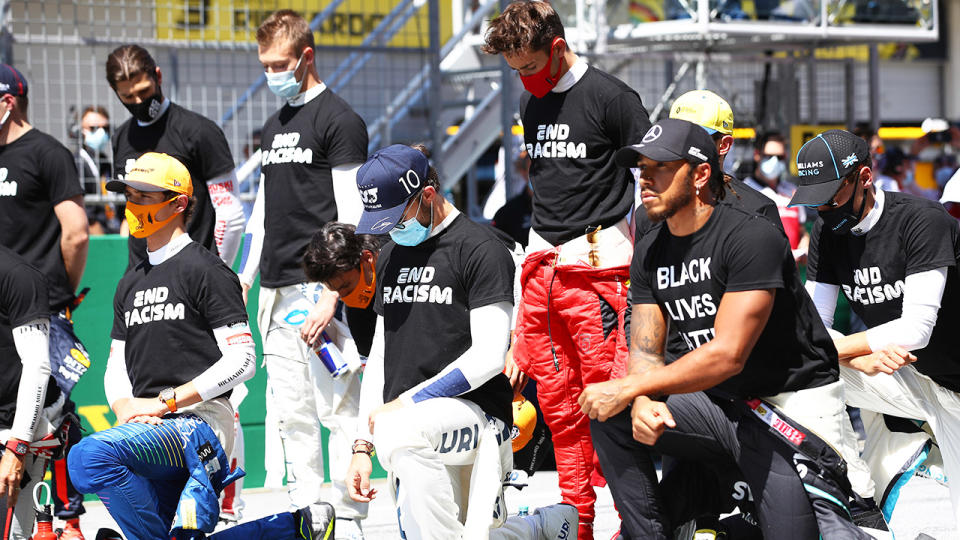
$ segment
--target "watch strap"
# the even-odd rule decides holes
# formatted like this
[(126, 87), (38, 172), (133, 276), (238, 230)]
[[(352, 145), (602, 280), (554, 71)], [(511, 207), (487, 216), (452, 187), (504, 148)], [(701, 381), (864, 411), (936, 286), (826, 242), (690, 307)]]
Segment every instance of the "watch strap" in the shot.
[(5, 445), (5, 448), (13, 453), (18, 456), (24, 456), (27, 452), (29, 448), (28, 444), (22, 441), (8, 440)]

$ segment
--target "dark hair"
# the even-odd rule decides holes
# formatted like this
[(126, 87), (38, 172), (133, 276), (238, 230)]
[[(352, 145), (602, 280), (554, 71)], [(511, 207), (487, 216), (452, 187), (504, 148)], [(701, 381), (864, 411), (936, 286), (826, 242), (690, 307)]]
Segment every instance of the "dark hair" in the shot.
[(94, 113), (99, 114), (103, 116), (109, 120), (109, 115), (107, 111), (103, 106), (97, 105), (87, 105), (83, 110), (80, 116), (81, 122), (83, 117), (90, 113)]
[(144, 73), (155, 81), (157, 80), (156, 70), (157, 64), (147, 50), (137, 44), (129, 44), (118, 47), (111, 52), (106, 61), (106, 77), (111, 88), (116, 91), (118, 82), (134, 79)]
[(776, 131), (771, 131), (762, 134), (757, 139), (757, 143), (756, 147), (757, 151), (762, 153), (764, 148), (768, 142), (778, 142), (785, 145), (786, 141), (782, 134)]
[(340, 273), (359, 268), (362, 254), (364, 250), (376, 253), (380, 251), (380, 241), (375, 235), (363, 234), (355, 234), (355, 225), (338, 222), (327, 222), (312, 238), (307, 247), (302, 260), (302, 265), (308, 279), (312, 282), (325, 282)]
[(273, 44), (279, 38), (288, 42), (294, 55), (299, 58), (303, 51), (308, 47), (312, 49), (315, 45), (313, 33), (305, 19), (298, 13), (289, 9), (283, 9), (274, 12), (261, 23), (256, 32), (256, 38), (258, 45), (266, 47)]
[[(441, 191), (439, 175), (435, 168), (429, 165), (427, 178), (424, 187), (429, 186), (433, 187), (437, 192)], [(421, 152), (429, 159), (432, 154), (424, 144), (417, 143), (410, 145), (410, 147)]]
[[(711, 173), (707, 185), (711, 192), (715, 200), (719, 201), (723, 199), (725, 195), (725, 186), (726, 182), (725, 175), (717, 160), (707, 162), (711, 169)], [(691, 179), (696, 167), (704, 162), (698, 162), (687, 160), (691, 167), (689, 174)]]
[(524, 52), (547, 51), (556, 37), (565, 38), (565, 31), (560, 17), (550, 4), (544, 1), (519, 0), (508, 5), (500, 15), (490, 21), (485, 37), (485, 43), (480, 49), (486, 54), (516, 54)]
[[(188, 202), (185, 209), (183, 213), (184, 217), (184, 222), (185, 224), (189, 222), (194, 212), (196, 204), (196, 198), (193, 196), (188, 196)], [(167, 201), (176, 196), (183, 195), (185, 194), (170, 190), (162, 191)]]
[(27, 96), (14, 96), (16, 101), (17, 107), (21, 115), (26, 116), (29, 104), (29, 100)]

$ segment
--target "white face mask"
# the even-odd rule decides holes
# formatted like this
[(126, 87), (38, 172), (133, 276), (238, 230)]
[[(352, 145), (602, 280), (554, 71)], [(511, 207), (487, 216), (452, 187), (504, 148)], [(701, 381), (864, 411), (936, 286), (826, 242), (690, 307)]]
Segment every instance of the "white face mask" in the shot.
[(785, 171), (785, 165), (779, 157), (775, 156), (771, 156), (760, 162), (759, 170), (767, 179), (779, 179)]
[(98, 127), (91, 131), (85, 131), (83, 134), (85, 145), (97, 152), (101, 152), (106, 146), (109, 141), (109, 136), (103, 127)]
[(6, 111), (0, 120), (0, 129), (1, 131), (4, 125), (5, 125), (11, 113), (11, 109), (7, 109)]

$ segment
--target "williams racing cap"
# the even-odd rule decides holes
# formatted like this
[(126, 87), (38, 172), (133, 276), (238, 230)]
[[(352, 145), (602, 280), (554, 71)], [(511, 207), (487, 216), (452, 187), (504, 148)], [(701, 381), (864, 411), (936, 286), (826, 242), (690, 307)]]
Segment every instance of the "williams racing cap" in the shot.
[(190, 174), (186, 167), (177, 159), (167, 154), (154, 152), (149, 152), (142, 155), (136, 160), (123, 179), (115, 179), (106, 183), (106, 188), (111, 191), (123, 194), (125, 185), (141, 191), (148, 192), (171, 191), (189, 196), (193, 196), (193, 189)]
[(700, 125), (684, 120), (669, 118), (655, 123), (647, 132), (640, 143), (622, 148), (615, 155), (615, 160), (618, 165), (629, 168), (636, 167), (640, 155), (660, 162), (683, 160), (696, 164), (707, 163), (714, 167), (719, 167), (717, 148), (710, 136)]
[(0, 64), (0, 95), (7, 94), (11, 94), (15, 96), (27, 96), (28, 92), (28, 86), (27, 81), (20, 71), (13, 67), (7, 64)]
[(670, 118), (685, 120), (699, 125), (712, 135), (717, 132), (727, 135), (733, 134), (734, 120), (733, 112), (728, 102), (713, 92), (706, 90), (695, 90), (683, 94), (674, 101), (670, 111)]
[(364, 208), (356, 229), (356, 234), (386, 234), (397, 225), (409, 200), (421, 192), (426, 183), (429, 169), (429, 160), (422, 152), (408, 146), (396, 144), (376, 151), (357, 171), (357, 185)]
[(819, 206), (827, 203), (836, 193), (845, 177), (862, 165), (870, 165), (869, 147), (863, 139), (852, 133), (844, 130), (834, 129), (820, 134), (805, 143), (797, 154), (798, 187), (789, 203), (790, 206)]

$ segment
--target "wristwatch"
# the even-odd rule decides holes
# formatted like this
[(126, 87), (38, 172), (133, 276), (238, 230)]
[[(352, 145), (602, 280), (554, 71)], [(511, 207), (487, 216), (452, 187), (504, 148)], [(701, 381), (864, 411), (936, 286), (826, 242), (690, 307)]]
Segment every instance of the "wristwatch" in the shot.
[(169, 387), (164, 389), (160, 392), (158, 397), (161, 402), (165, 403), (170, 412), (176, 413), (177, 409), (175, 391), (173, 387)]
[(19, 457), (23, 457), (27, 453), (28, 449), (28, 444), (25, 442), (11, 439), (6, 442), (5, 447), (8, 450), (12, 452)]
[(353, 443), (352, 448), (352, 454), (356, 454), (361, 453), (366, 454), (372, 458), (376, 454), (375, 449), (373, 444), (367, 441), (362, 440), (358, 439)]

